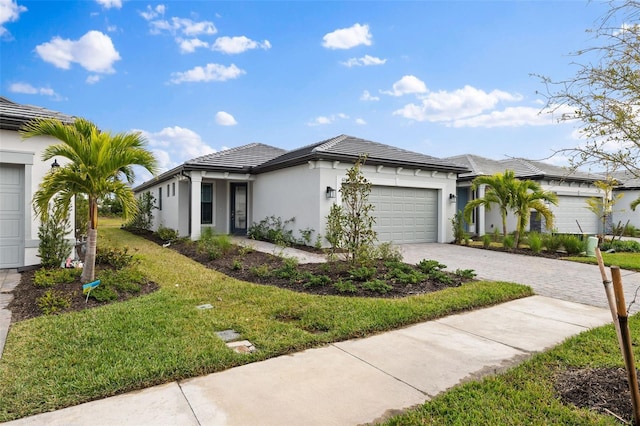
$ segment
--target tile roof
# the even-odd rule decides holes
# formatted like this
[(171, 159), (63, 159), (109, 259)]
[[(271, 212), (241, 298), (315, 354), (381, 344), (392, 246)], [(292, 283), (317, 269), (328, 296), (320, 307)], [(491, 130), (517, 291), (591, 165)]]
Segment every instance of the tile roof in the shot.
[(251, 144), (224, 150), (209, 154), (190, 160), (184, 163), (185, 169), (205, 169), (209, 170), (240, 171), (249, 171), (253, 168), (263, 163), (286, 153), (286, 150), (259, 143), (251, 143)]
[(0, 129), (11, 130), (17, 131), (28, 121), (38, 118), (56, 118), (63, 122), (68, 123), (73, 122), (74, 117), (55, 111), (40, 107), (35, 106), (18, 104), (4, 97), (0, 96)]
[(507, 170), (513, 170), (518, 178), (529, 179), (533, 180), (538, 179), (558, 179), (570, 181), (592, 181), (604, 179), (604, 175), (579, 171), (572, 171), (567, 168), (557, 166), (538, 161), (529, 160), (521, 158), (511, 158), (500, 160), (495, 160), (471, 154), (462, 155), (445, 158), (450, 161), (466, 167), (472, 172), (461, 174), (459, 180), (471, 180), (476, 177), (482, 175), (491, 175), (497, 173), (501, 173)]
[(622, 184), (617, 188), (622, 189), (640, 189), (640, 177), (635, 176), (629, 172), (625, 170), (625, 171), (612, 172), (611, 175), (617, 179)]
[(346, 135), (342, 135), (325, 140), (293, 150), (260, 165), (254, 171), (258, 173), (283, 168), (305, 163), (312, 160), (354, 161), (362, 154), (368, 154), (367, 164), (377, 165), (400, 166), (460, 173), (468, 171), (467, 167), (457, 165), (449, 161), (384, 144)]

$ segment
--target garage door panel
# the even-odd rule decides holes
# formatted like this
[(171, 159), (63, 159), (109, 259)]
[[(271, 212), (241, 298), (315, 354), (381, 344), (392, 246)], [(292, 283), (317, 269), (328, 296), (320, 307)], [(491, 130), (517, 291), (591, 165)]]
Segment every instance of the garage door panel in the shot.
[(398, 243), (437, 242), (437, 190), (416, 188), (373, 186), (369, 200), (375, 207), (373, 214), (377, 219), (374, 228), (378, 234), (379, 241), (386, 242), (391, 241)]
[(23, 266), (24, 258), (24, 165), (0, 164), (0, 268), (11, 268)]
[(558, 206), (553, 208), (555, 221), (554, 228), (561, 233), (578, 233), (582, 232), (590, 234), (597, 234), (599, 231), (599, 221), (597, 216), (587, 208), (586, 201), (589, 197), (559, 196)]

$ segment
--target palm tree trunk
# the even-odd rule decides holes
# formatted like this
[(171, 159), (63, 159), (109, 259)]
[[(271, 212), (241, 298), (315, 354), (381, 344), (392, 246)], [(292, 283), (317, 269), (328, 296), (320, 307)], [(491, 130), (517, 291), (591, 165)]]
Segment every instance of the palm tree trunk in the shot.
[(83, 270), (81, 277), (81, 281), (84, 283), (92, 282), (95, 278), (95, 268), (97, 245), (97, 217), (98, 209), (97, 200), (91, 196), (89, 196), (89, 214), (90, 218), (89, 223), (89, 228), (87, 238), (87, 244)]

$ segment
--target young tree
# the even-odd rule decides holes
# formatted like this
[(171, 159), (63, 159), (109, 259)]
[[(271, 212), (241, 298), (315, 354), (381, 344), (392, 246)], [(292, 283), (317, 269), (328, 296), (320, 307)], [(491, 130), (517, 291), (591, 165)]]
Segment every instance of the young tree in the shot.
[(328, 236), (334, 241), (338, 242), (338, 248), (343, 248), (347, 250), (347, 258), (352, 265), (365, 263), (370, 257), (372, 249), (377, 241), (377, 234), (373, 228), (375, 220), (371, 214), (374, 207), (368, 200), (371, 189), (371, 183), (364, 177), (361, 169), (366, 160), (366, 156), (361, 156), (352, 168), (348, 169), (346, 180), (342, 182), (340, 192), (342, 196), (342, 206), (333, 206), (327, 220)]
[(477, 198), (468, 202), (464, 209), (464, 217), (467, 222), (471, 221), (472, 214), (473, 210), (480, 206), (484, 206), (489, 211), (493, 205), (497, 205), (500, 210), (503, 230), (503, 236), (507, 237), (507, 213), (514, 208), (514, 195), (517, 183), (514, 171), (508, 170), (503, 173), (499, 173), (489, 176), (478, 176), (472, 182), (471, 188), (475, 190), (482, 185), (486, 186), (484, 197)]
[(33, 199), (35, 212), (44, 220), (48, 220), (50, 200), (54, 200), (55, 204), (68, 209), (75, 194), (85, 194), (88, 199), (89, 228), (84, 266), (81, 278), (84, 283), (95, 279), (95, 263), (97, 240), (98, 214), (98, 200), (110, 194), (121, 202), (125, 218), (136, 211), (137, 205), (131, 186), (134, 180), (133, 166), (138, 165), (155, 174), (157, 167), (155, 157), (145, 147), (145, 139), (138, 133), (112, 133), (99, 130), (95, 124), (79, 117), (69, 125), (55, 119), (42, 119), (31, 121), (20, 131), (23, 139), (39, 136), (48, 136), (58, 139), (61, 143), (50, 145), (44, 150), (42, 157), (45, 161), (57, 156), (68, 159), (69, 163), (46, 175), (35, 194)]
[(611, 8), (593, 31), (596, 46), (575, 52), (575, 56), (584, 58), (584, 64), (580, 64), (576, 76), (563, 80), (554, 80), (545, 76), (539, 76), (545, 85), (547, 100), (545, 110), (560, 113), (560, 121), (581, 121), (581, 132), (586, 142), (575, 147), (557, 151), (568, 156), (575, 167), (587, 164), (595, 164), (603, 168), (624, 168), (636, 177), (640, 177), (640, 96), (640, 25), (637, 18), (640, 13), (640, 2), (633, 0), (621, 2), (610, 2)]
[(619, 199), (623, 197), (623, 194), (614, 194), (613, 191), (618, 183), (614, 178), (608, 177), (605, 181), (594, 181), (594, 185), (602, 192), (602, 196), (596, 197), (591, 197), (586, 200), (587, 208), (595, 214), (602, 221), (602, 234), (606, 236), (607, 230), (607, 225), (608, 219), (611, 215), (614, 206)]
[(515, 247), (519, 246), (520, 240), (529, 222), (532, 210), (537, 211), (545, 220), (546, 228), (549, 230), (553, 229), (554, 214), (546, 203), (558, 205), (558, 196), (552, 192), (542, 190), (540, 184), (531, 180), (519, 181), (516, 184), (513, 196), (513, 210), (517, 219), (517, 223), (515, 235)]

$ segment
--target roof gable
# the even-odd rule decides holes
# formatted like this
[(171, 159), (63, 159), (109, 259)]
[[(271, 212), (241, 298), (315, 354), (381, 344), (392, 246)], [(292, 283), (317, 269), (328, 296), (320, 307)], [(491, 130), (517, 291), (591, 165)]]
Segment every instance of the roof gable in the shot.
[(24, 105), (18, 104), (4, 97), (0, 97), (0, 129), (19, 131), (24, 124), (34, 119), (45, 118), (52, 118), (57, 119), (65, 123), (70, 123), (74, 121), (74, 117), (55, 111), (40, 107), (29, 105)]
[(202, 156), (185, 162), (184, 165), (185, 169), (203, 169), (214, 170), (237, 171), (248, 171), (257, 166), (263, 163), (286, 153), (286, 150), (259, 143), (252, 143), (245, 145), (220, 151)]

